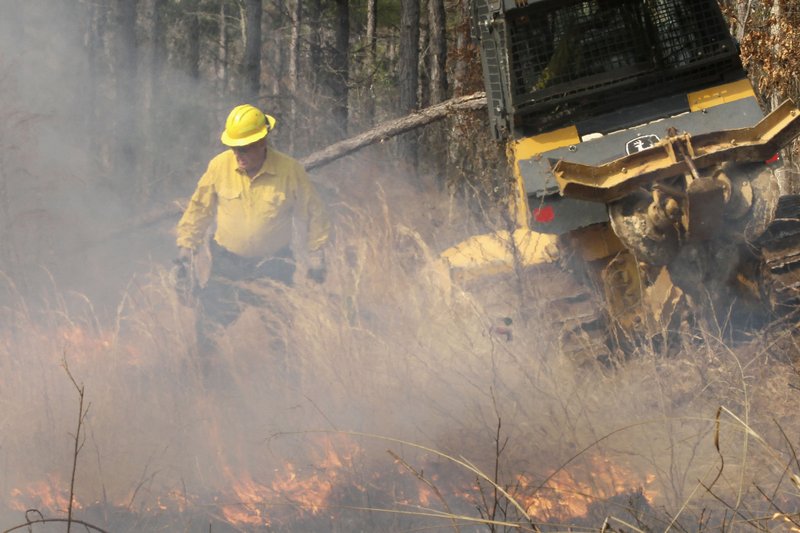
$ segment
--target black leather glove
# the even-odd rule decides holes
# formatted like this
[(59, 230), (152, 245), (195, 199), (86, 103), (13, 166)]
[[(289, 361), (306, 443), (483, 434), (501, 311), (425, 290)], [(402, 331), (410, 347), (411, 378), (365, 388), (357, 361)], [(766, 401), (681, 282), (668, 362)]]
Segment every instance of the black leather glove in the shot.
[(195, 287), (195, 281), (190, 257), (181, 256), (173, 261), (173, 266), (170, 271), (170, 282), (178, 297), (180, 302), (185, 305), (190, 305), (191, 299), (193, 295)]
[(327, 272), (323, 266), (319, 268), (309, 268), (307, 272), (307, 277), (317, 283), (322, 283), (325, 281)]
[(326, 278), (327, 271), (324, 251), (321, 249), (308, 253), (308, 264), (307, 277), (315, 282), (320, 284), (324, 282)]

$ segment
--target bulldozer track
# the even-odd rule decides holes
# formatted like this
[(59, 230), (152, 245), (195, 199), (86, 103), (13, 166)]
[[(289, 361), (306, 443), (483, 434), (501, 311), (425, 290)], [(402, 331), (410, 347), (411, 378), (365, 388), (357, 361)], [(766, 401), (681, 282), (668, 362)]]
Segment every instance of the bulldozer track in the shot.
[(764, 261), (763, 284), (773, 309), (780, 315), (796, 309), (800, 304), (800, 195), (788, 195), (780, 197), (775, 218), (756, 244), (760, 249)]
[(514, 329), (523, 328), (536, 331), (544, 341), (541, 356), (546, 357), (556, 351), (578, 365), (588, 364), (596, 361), (607, 362), (611, 355), (608, 321), (604, 308), (598, 298), (598, 291), (578, 274), (566, 268), (560, 262), (523, 268), (521, 272), (510, 273), (488, 279), (484, 278), (466, 287), (478, 300), (492, 322), (501, 321), (507, 317), (513, 319)]
[(554, 334), (560, 352), (578, 364), (582, 364), (597, 360), (606, 361), (610, 357), (608, 321), (603, 307), (597, 298), (597, 291), (576, 273), (564, 268), (560, 263), (539, 266), (528, 272), (530, 289), (533, 297), (529, 303), (532, 311), (531, 316)]

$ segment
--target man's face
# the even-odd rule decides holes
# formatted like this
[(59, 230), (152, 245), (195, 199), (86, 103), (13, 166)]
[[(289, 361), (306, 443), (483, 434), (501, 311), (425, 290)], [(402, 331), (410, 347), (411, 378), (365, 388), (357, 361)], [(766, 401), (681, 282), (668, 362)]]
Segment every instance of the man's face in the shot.
[(233, 147), (233, 149), (239, 169), (249, 174), (251, 174), (259, 170), (265, 159), (266, 155), (266, 139), (264, 138), (251, 144), (240, 147)]

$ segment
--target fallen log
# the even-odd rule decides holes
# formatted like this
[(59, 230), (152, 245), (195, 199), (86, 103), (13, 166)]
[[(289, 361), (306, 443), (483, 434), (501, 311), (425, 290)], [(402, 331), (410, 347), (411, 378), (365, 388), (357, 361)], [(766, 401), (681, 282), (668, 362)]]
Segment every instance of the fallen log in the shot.
[(471, 95), (454, 98), (412, 113), (403, 117), (382, 123), (369, 130), (358, 135), (331, 145), (302, 159), (301, 163), (309, 170), (323, 166), (331, 162), (377, 142), (382, 142), (390, 138), (445, 118), (452, 112), (463, 110), (476, 110), (486, 106), (486, 100), (485, 93), (479, 92)]

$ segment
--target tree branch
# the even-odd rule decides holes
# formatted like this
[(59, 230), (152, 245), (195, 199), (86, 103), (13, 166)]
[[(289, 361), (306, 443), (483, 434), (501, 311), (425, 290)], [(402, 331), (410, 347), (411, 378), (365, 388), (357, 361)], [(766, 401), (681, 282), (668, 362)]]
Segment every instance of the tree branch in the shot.
[(382, 123), (369, 130), (358, 135), (331, 145), (302, 159), (301, 163), (309, 170), (323, 166), (331, 162), (377, 142), (382, 142), (390, 138), (445, 118), (450, 114), (456, 111), (481, 109), (486, 106), (486, 97), (484, 92), (478, 92), (471, 95), (453, 98), (397, 119)]

